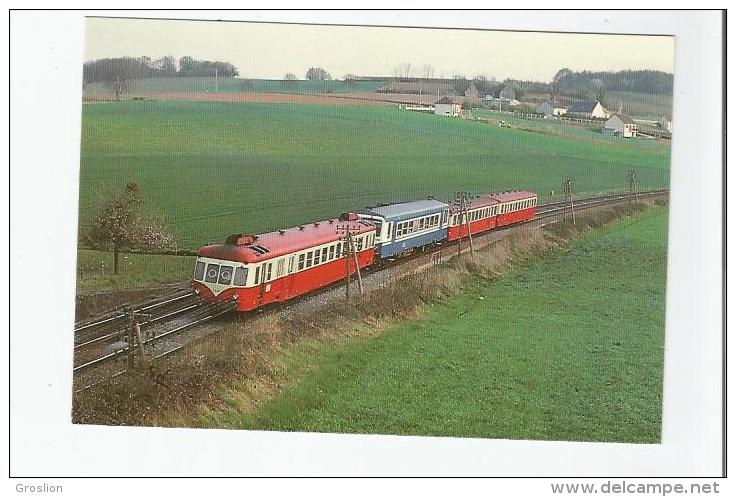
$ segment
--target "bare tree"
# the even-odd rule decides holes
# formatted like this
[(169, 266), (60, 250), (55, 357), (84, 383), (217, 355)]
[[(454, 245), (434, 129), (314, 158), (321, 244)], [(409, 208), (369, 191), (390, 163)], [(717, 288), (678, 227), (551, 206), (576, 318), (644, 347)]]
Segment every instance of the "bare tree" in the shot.
[(425, 80), (428, 80), (433, 78), (434, 74), (434, 69), (432, 65), (428, 64), (424, 64), (422, 67), (422, 74)]
[(119, 273), (119, 254), (122, 249), (149, 250), (167, 248), (173, 244), (173, 238), (162, 223), (150, 217), (145, 216), (141, 211), (143, 203), (139, 185), (135, 181), (131, 181), (126, 186), (125, 190), (100, 204), (94, 214), (83, 235), (84, 239), (89, 246), (99, 249), (112, 249), (114, 257), (114, 275)]
[(400, 73), (403, 78), (407, 78), (411, 77), (412, 71), (412, 65), (409, 61), (404, 63), (400, 64), (399, 69)]
[(296, 74), (289, 72), (284, 75), (282, 82), (283, 86), (293, 86), (297, 80)]
[(593, 88), (594, 94), (597, 101), (602, 102), (605, 96), (605, 87), (604, 82), (600, 79), (594, 79), (590, 81)]
[(134, 75), (135, 67), (138, 62), (136, 59), (123, 58), (114, 60), (112, 66), (107, 74), (107, 77), (105, 81), (106, 86), (114, 93), (116, 102), (120, 100), (123, 93), (129, 89), (129, 84)]

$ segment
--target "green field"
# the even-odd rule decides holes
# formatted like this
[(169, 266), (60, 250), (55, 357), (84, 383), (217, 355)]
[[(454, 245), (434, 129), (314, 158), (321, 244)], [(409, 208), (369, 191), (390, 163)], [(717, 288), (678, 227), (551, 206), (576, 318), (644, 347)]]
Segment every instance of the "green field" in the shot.
[(623, 103), (623, 111), (629, 115), (640, 116), (650, 116), (656, 118), (660, 118), (663, 116), (672, 116), (672, 94), (654, 94), (631, 92), (619, 92), (611, 91), (606, 93), (605, 100), (606, 105), (609, 110), (614, 111), (618, 110), (619, 103)]
[(471, 113), (472, 119), (481, 119), (490, 121), (492, 125), (496, 125), (500, 121), (504, 121), (519, 129), (562, 137), (568, 139), (603, 145), (624, 146), (630, 149), (634, 149), (656, 153), (663, 145), (653, 140), (641, 139), (631, 139), (601, 134), (600, 129), (603, 125), (599, 123), (589, 124), (570, 124), (564, 121), (553, 119), (531, 118), (524, 118), (485, 109), (472, 109)]
[(667, 209), (653, 208), (640, 215), (613, 223), (584, 237), (493, 282), (479, 279), (471, 280), (461, 294), (431, 308), (422, 318), (399, 323), (373, 338), (351, 338), (339, 345), (322, 344), (289, 354), (290, 366), (295, 372), (292, 385), (272, 400), (243, 415), (235, 410), (211, 413), (201, 420), (203, 426), (251, 429), (556, 440), (655, 443), (660, 440), (662, 397), (667, 231)]
[(148, 209), (162, 216), (176, 234), (181, 250), (221, 240), (233, 232), (261, 232), (337, 215), (342, 211), (380, 202), (420, 198), (427, 195), (449, 196), (458, 189), (481, 191), (520, 188), (559, 194), (564, 175), (574, 176), (576, 194), (625, 189), (628, 168), (637, 169), (640, 189), (668, 186), (670, 154), (669, 145), (638, 146), (625, 143), (595, 143), (398, 110), (391, 106), (348, 106), (236, 103), (198, 103), (172, 101), (83, 104), (80, 191), (80, 221), (88, 219), (90, 208), (133, 178), (140, 183)]
[(101, 289), (145, 287), (155, 285), (179, 282), (185, 280), (191, 275), (195, 256), (157, 255), (128, 253), (120, 255), (120, 267), (118, 276), (113, 275), (113, 256), (111, 252), (107, 252), (92, 250), (77, 250), (77, 292), (83, 292)]

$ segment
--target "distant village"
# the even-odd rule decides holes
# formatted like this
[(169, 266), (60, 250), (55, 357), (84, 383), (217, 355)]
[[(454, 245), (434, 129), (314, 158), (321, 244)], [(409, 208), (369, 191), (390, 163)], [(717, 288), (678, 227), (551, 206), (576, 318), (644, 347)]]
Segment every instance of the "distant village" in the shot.
[(620, 107), (617, 111), (608, 110), (599, 100), (576, 100), (564, 99), (548, 95), (542, 99), (534, 98), (518, 99), (515, 89), (510, 85), (503, 86), (494, 93), (482, 94), (472, 82), (461, 97), (453, 94), (454, 86), (446, 83), (392, 82), (376, 90), (380, 93), (407, 94), (431, 94), (436, 93), (439, 98), (431, 104), (410, 102), (398, 105), (405, 110), (433, 113), (440, 116), (473, 118), (473, 108), (485, 108), (515, 115), (519, 117), (598, 124), (602, 134), (624, 138), (649, 137), (667, 137), (672, 131), (672, 120), (665, 115), (657, 119), (632, 117), (624, 113)]

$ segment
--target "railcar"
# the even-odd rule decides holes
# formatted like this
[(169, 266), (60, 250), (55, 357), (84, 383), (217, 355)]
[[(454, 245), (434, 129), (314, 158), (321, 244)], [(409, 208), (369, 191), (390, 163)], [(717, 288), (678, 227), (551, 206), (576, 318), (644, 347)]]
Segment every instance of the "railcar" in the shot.
[(497, 210), (498, 201), (492, 195), (484, 195), (471, 199), (467, 208), (467, 216), (458, 205), (451, 206), (448, 228), (448, 241), (453, 241), (458, 239), (467, 237), (469, 232), (473, 234), (484, 232), (492, 229), (496, 227)]
[[(198, 250), (192, 286), (205, 301), (235, 300), (237, 311), (249, 311), (270, 303), (285, 301), (340, 280), (356, 272), (356, 266), (362, 268), (370, 265), (374, 262), (376, 235), (375, 226), (353, 214), (341, 217), (259, 235), (232, 235), (222, 244), (208, 245)], [(352, 232), (353, 250), (357, 257), (348, 254), (346, 230)]]
[(537, 196), (535, 193), (523, 191), (507, 191), (490, 195), (498, 202), (495, 227), (500, 227), (530, 220), (535, 216), (537, 204)]
[(445, 241), (447, 237), (447, 231), (449, 212), (449, 204), (429, 198), (423, 200), (383, 205), (356, 211), (358, 218), (374, 223), (376, 231), (375, 249), (377, 257), (381, 259), (386, 259), (409, 253), (414, 249)]

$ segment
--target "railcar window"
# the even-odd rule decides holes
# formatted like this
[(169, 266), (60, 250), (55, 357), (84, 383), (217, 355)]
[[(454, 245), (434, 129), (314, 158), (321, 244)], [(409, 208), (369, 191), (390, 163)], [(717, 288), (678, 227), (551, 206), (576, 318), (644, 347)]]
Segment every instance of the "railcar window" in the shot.
[(308, 251), (306, 257), (306, 267), (308, 268), (312, 266), (313, 255), (312, 251)]
[(340, 258), (341, 256), (342, 243), (338, 243), (336, 246), (336, 252), (335, 256), (336, 258)]
[(329, 248), (325, 247), (322, 249), (322, 253), (321, 262), (323, 263), (327, 261), (328, 249)]
[(269, 281), (271, 280), (272, 272), (272, 263), (268, 263), (266, 266), (265, 277), (265, 281)]
[(357, 238), (357, 251), (358, 252), (362, 251), (363, 247), (363, 237), (362, 236)]
[(303, 253), (299, 255), (298, 264), (298, 270), (300, 271), (304, 269), (305, 259), (305, 253), (304, 255)]
[(218, 278), (219, 270), (219, 265), (215, 264), (208, 264), (206, 276), (205, 281), (211, 283), (216, 283)]
[(202, 261), (197, 261), (195, 266), (194, 279), (200, 281), (203, 279), (205, 270), (205, 263)]
[(246, 285), (247, 275), (247, 268), (239, 267), (235, 269), (233, 281), (233, 285), (237, 286), (241, 286), (241, 287)]
[(330, 245), (329, 250), (329, 260), (333, 260), (335, 256), (335, 245)]
[(256, 284), (260, 283), (260, 277), (261, 267), (260, 265), (256, 267), (255, 272), (255, 282)]
[(220, 269), (218, 284), (230, 284), (233, 274), (233, 267), (231, 266), (221, 265)]

